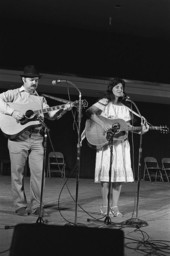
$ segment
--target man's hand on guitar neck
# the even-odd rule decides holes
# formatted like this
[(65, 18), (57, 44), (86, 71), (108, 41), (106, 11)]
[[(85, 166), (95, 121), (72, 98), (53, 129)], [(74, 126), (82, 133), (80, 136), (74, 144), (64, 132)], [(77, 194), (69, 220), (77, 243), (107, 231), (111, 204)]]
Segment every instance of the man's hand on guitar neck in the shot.
[(16, 119), (17, 121), (21, 120), (24, 116), (25, 115), (20, 112), (15, 110), (14, 110), (12, 114), (12, 117)]
[(72, 109), (73, 105), (71, 102), (69, 102), (65, 104), (64, 109), (65, 110), (70, 111)]
[(52, 111), (50, 111), (48, 115), (49, 115), (49, 119), (52, 120), (59, 119), (66, 111), (70, 111), (72, 108), (73, 107), (71, 102), (69, 102), (65, 104), (62, 108)]

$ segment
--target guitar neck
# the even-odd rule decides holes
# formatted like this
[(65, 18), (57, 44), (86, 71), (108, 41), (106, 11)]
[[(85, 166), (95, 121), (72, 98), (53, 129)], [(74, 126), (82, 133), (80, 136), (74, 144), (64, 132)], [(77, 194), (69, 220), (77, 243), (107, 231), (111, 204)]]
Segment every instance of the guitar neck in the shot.
[(36, 114), (48, 113), (48, 112), (57, 110), (64, 109), (65, 105), (64, 103), (63, 105), (61, 105), (50, 107), (44, 109), (32, 111), (34, 112), (34, 114), (38, 115)]
[[(101, 116), (98, 116), (98, 118), (95, 117), (93, 121), (99, 125), (99, 126), (103, 127), (105, 123), (110, 125), (110, 128), (116, 127), (118, 131), (140, 131), (142, 130), (142, 126), (131, 126), (128, 124), (122, 119), (109, 119), (105, 117)], [(166, 126), (149, 126), (149, 130), (156, 130), (160, 131), (164, 133), (168, 133), (169, 132), (169, 128)]]
[[(164, 126), (149, 126), (149, 130), (153, 130), (160, 131), (168, 132), (169, 128), (168, 130), (168, 127)], [(136, 131), (141, 131), (142, 130), (141, 126), (137, 126), (135, 127), (129, 128), (129, 130)]]
[(164, 127), (158, 126), (151, 126), (150, 125), (149, 130), (160, 130)]
[(133, 127), (129, 127), (128, 130), (131, 131), (141, 131), (142, 127), (141, 129), (141, 126), (137, 126)]

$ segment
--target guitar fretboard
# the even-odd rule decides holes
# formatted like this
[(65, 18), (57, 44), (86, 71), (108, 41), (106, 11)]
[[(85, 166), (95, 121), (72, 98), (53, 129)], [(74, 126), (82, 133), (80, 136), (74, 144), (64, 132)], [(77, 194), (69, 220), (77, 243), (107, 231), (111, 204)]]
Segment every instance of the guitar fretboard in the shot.
[(59, 109), (64, 109), (65, 105), (65, 104), (62, 105), (50, 107), (44, 109), (32, 111), (35, 112), (33, 113), (37, 115), (38, 114), (47, 113), (51, 111), (53, 111)]
[[(169, 128), (166, 126), (149, 126), (149, 130), (154, 130), (166, 132), (169, 132)], [(141, 126), (138, 126), (134, 127), (129, 127), (129, 130), (136, 131), (141, 131)]]

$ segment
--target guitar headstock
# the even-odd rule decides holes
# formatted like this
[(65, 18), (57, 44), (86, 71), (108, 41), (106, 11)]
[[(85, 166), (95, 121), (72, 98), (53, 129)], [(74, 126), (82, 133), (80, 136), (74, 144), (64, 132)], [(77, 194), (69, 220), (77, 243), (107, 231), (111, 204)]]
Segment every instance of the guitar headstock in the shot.
[(166, 126), (159, 126), (159, 129), (161, 133), (165, 134), (169, 133), (169, 128)]
[[(81, 104), (82, 108), (84, 108), (88, 107), (88, 103), (84, 98), (82, 101), (81, 99)], [(72, 101), (72, 106), (77, 107), (79, 106), (79, 101), (77, 100), (73, 102)]]
[(84, 98), (82, 101), (82, 107), (84, 108), (88, 107), (88, 103)]

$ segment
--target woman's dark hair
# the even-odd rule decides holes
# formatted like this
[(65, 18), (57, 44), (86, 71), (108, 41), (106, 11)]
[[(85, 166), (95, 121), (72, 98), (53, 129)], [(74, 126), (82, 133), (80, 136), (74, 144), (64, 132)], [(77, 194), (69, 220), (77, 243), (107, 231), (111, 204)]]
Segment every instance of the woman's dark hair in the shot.
[[(115, 96), (114, 95), (112, 91), (113, 87), (120, 83), (122, 84), (123, 88), (123, 93), (125, 89), (125, 81), (123, 79), (119, 78), (111, 78), (109, 82), (108, 87), (106, 92), (106, 96), (110, 101), (114, 99)], [(121, 100), (120, 98), (119, 100)]]

